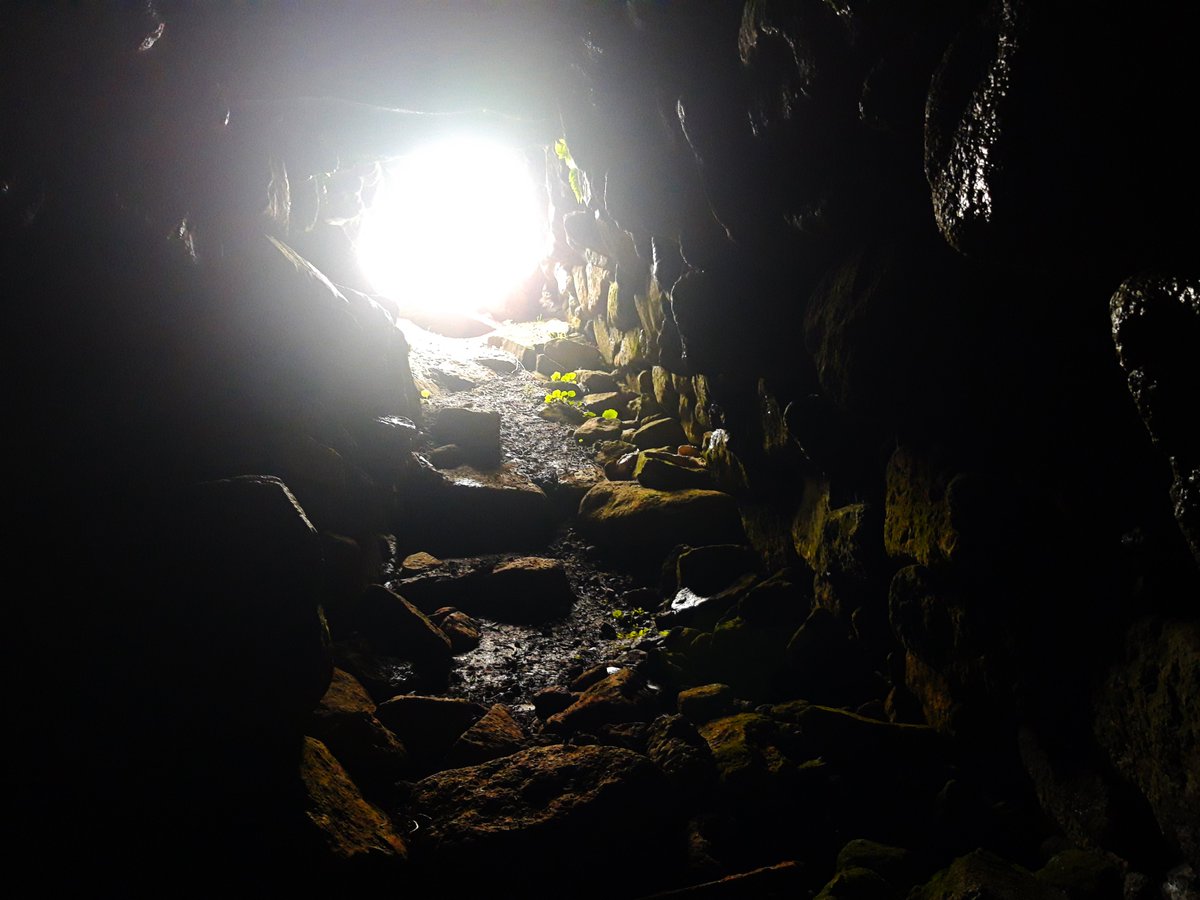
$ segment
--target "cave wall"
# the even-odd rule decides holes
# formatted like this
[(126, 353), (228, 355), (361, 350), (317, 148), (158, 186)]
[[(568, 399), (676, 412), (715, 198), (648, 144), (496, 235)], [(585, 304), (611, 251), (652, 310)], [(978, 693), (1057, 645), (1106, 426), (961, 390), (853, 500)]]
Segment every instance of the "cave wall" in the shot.
[[(637, 2), (594, 9), (583, 23), (563, 85), (562, 118), (569, 153), (551, 183), (570, 320), (697, 442), (722, 428), (748, 476), (738, 496), (748, 534), (769, 565), (807, 571), (816, 605), (832, 612), (893, 676), (892, 716), (914, 715), (963, 740), (1015, 749), (1045, 809), (1073, 839), (1130, 854), (1164, 852), (1195, 860), (1197, 789), (1196, 456), (1177, 418), (1196, 403), (1200, 302), (1194, 222), (1177, 214), (1197, 201), (1197, 173), (1171, 133), (1197, 95), (1195, 78), (1179, 66), (1181, 24), (1163, 4), (1082, 24), (1062, 7), (1022, 3), (895, 4), (750, 1), (682, 9)], [(1166, 850), (1144, 841), (1153, 820)]]
[[(424, 8), (399, 19), (381, 10), (347, 17), (318, 3), (205, 12), (188, 4), (135, 5), (116, 13), (20, 3), (0, 57), (0, 233), (10, 301), (10, 412), (24, 462), (9, 478), (13, 566), (51, 585), (19, 602), (10, 678), (21, 684), (23, 790), (43, 827), (54, 818), (41, 799), (99, 790), (98, 808), (121, 797), (113, 771), (199, 766), (211, 744), (195, 740), (190, 704), (213, 687), (138, 679), (219, 652), (221, 633), (166, 614), (233, 578), (275, 582), (273, 571), (219, 573), (174, 594), (178, 571), (203, 568), (229, 547), (204, 548), (190, 523), (242, 491), (283, 531), (280, 553), (297, 572), (313, 563), (311, 534), (294, 522), (295, 499), (328, 529), (371, 532), (387, 517), (371, 488), (379, 455), (407, 440), (381, 419), (420, 415), (403, 340), (384, 309), (297, 257), (293, 243), (336, 272), (338, 246), (316, 243), (305, 224), (340, 214), (322, 205), (317, 175), (339, 174), (342, 197), (358, 195), (374, 159), (440, 126), (426, 117), (381, 114), (376, 106), (453, 110), (503, 106), (523, 140), (566, 139), (581, 197), (558, 160), (549, 182), (570, 321), (698, 444), (719, 428), (747, 474), (738, 496), (747, 532), (771, 570), (788, 566), (812, 582), (813, 599), (895, 684), (888, 713), (1018, 757), (1044, 808), (1073, 840), (1160, 863), (1198, 857), (1197, 449), (1190, 432), (1197, 387), (1196, 172), (1180, 130), (1198, 104), (1182, 11), (1164, 2), (1083, 18), (1055, 3), (746, 2), (519, 5), (505, 14), (456, 3), (448, 20)], [(327, 679), (316, 596), (297, 585), (300, 614), (285, 640), (302, 671), (265, 701), (251, 663), (222, 684), (223, 714), (237, 723), (266, 703), (302, 707)], [(170, 708), (158, 744), (91, 746), (80, 735), (139, 733)], [(120, 588), (118, 607), (72, 596), (80, 582)], [(152, 659), (133, 658), (144, 622), (159, 623)], [(273, 482), (225, 482), (248, 471), (281, 473), (296, 498)], [(275, 642), (269, 590), (256, 641)], [(206, 479), (222, 486), (199, 498), (185, 488)]]

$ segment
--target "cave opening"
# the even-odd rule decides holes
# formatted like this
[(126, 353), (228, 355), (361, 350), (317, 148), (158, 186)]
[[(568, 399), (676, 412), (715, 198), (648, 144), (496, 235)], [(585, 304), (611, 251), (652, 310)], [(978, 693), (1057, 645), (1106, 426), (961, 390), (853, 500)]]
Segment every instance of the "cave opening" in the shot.
[(157, 1), (125, 5), (17, 4), (0, 14), (0, 266), (8, 296), (10, 424), (21, 462), (6, 481), (13, 646), (10, 789), (18, 861), (48, 889), (132, 886), (166, 894), (271, 880), (333, 895), (569, 892), (578, 897), (751, 896), (1175, 900), (1197, 896), (1200, 741), (1200, 533), (1193, 414), (1200, 391), (1200, 285), (1195, 274), (1197, 170), (1176, 135), (1200, 106), (1182, 11), (1157, 7), (1105, 13), (1086, 34), (1075, 14), (1016, 0), (894, 5), (850, 2), (234, 4)]

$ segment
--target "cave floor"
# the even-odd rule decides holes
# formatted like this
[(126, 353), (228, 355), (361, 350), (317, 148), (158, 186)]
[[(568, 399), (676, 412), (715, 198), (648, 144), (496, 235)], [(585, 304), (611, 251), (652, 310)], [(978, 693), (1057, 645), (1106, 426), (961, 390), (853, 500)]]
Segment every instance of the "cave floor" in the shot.
[[(625, 563), (618, 572), (574, 531), (569, 509), (562, 509), (554, 538), (544, 547), (531, 550), (537, 555), (561, 561), (577, 599), (566, 616), (532, 624), (520, 624), (480, 619), (480, 645), (456, 657), (444, 689), (436, 692), (488, 705), (504, 702), (526, 729), (537, 728), (532, 698), (540, 689), (568, 682), (595, 665), (618, 662), (634, 650), (635, 639), (617, 639), (615, 610), (625, 633), (652, 626), (652, 612), (641, 609), (646, 601), (632, 594), (656, 581), (658, 572), (630, 571)], [(431, 416), (450, 406), (500, 413), (502, 465), (508, 465), (552, 495), (564, 485), (586, 484), (604, 477), (591, 449), (572, 438), (573, 427), (538, 416), (548, 381), (524, 368), (510, 352), (488, 343), (492, 337), (530, 346), (567, 333), (567, 323), (556, 320), (502, 324), (489, 333), (470, 337), (446, 337), (407, 320), (401, 323), (411, 346), (410, 362), (417, 387), (430, 394), (422, 402)], [(478, 558), (487, 561), (517, 554), (507, 553)], [(499, 537), (505, 525), (496, 522)]]

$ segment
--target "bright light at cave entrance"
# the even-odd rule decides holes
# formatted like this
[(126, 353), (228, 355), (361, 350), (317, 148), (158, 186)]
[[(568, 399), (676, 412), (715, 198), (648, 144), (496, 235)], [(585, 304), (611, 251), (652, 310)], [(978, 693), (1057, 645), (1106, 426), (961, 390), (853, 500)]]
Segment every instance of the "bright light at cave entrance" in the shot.
[(364, 211), (356, 244), (359, 265), (376, 291), (407, 305), (434, 310), (474, 311), (494, 308), (534, 271), (548, 251), (546, 217), (523, 155), (511, 148), (476, 140), (459, 139), (430, 145), (386, 164), (384, 180), (369, 209)]

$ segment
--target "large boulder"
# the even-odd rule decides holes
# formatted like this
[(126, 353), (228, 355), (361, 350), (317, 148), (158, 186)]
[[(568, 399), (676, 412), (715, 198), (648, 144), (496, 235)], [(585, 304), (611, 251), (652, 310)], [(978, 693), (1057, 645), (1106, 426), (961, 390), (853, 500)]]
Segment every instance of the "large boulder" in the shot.
[(551, 883), (576, 895), (600, 896), (603, 889), (620, 892), (627, 888), (627, 873), (647, 871), (652, 860), (661, 869), (670, 850), (662, 842), (665, 779), (651, 760), (626, 749), (598, 746), (567, 747), (558, 745), (530, 749), (476, 766), (445, 771), (424, 778), (413, 787), (413, 809), (429, 818), (428, 826), (416, 836), (434, 871), (455, 872), (456, 883), (487, 884), (497, 871), (503, 871), (507, 891), (534, 892)]
[(634, 482), (603, 482), (590, 489), (579, 505), (579, 527), (590, 539), (605, 549), (649, 555), (661, 554), (679, 542), (696, 545), (740, 542), (744, 534), (736, 503), (730, 495), (715, 491), (690, 489), (670, 492), (646, 488)]
[(407, 753), (402, 743), (374, 715), (376, 705), (359, 682), (342, 669), (335, 669), (330, 687), (313, 713), (307, 732), (324, 744), (353, 777), (358, 785), (370, 795), (378, 795), (385, 792), (406, 774), (408, 764)]

